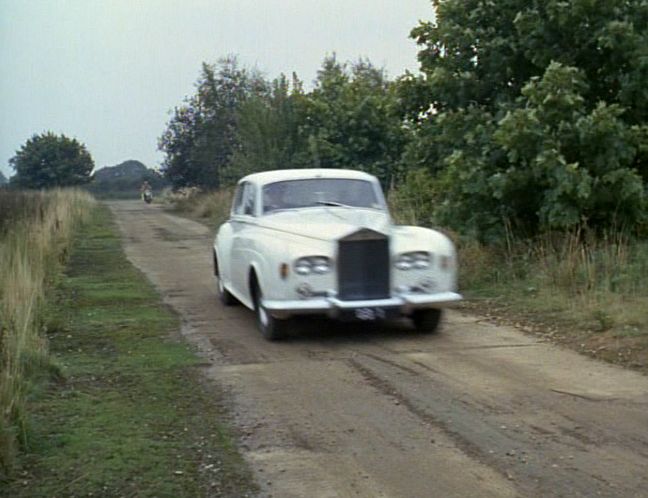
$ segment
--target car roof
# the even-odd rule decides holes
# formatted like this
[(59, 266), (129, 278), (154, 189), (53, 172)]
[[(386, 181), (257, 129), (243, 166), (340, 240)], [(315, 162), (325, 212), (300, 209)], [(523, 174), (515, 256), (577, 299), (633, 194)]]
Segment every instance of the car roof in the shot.
[(314, 168), (307, 168), (303, 169), (289, 169), (265, 171), (248, 175), (241, 179), (239, 183), (246, 181), (252, 182), (263, 185), (280, 181), (319, 178), (328, 178), (355, 179), (369, 181), (378, 181), (375, 177), (369, 174), (360, 171), (344, 169)]

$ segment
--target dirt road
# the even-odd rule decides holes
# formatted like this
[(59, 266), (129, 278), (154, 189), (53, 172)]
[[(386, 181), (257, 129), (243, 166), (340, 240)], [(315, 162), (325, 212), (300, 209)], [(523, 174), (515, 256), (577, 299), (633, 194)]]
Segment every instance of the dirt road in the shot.
[(377, 328), (311, 320), (303, 323), (298, 334), (281, 343), (265, 342), (255, 328), (252, 313), (243, 307), (223, 308), (216, 299), (210, 254), (213, 231), (199, 224), (166, 214), (158, 207), (132, 201), (110, 203), (124, 236), (127, 255), (155, 284), (169, 304), (182, 316), (186, 338), (196, 344), (206, 359), (206, 373), (228, 393), (234, 420), (241, 432), (243, 452), (254, 469), (264, 497), (430, 497), (583, 496), (648, 497), (648, 377), (598, 362), (527, 336), (511, 328), (495, 326), (457, 312), (447, 313), (440, 335), (428, 337), (415, 334), (406, 324)]

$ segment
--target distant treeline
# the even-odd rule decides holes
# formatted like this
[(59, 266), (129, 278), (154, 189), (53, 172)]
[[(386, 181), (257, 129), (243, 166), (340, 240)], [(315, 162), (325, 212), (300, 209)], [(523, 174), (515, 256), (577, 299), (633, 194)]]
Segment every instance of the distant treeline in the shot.
[(160, 173), (152, 169), (148, 168), (141, 162), (134, 160), (127, 160), (115, 166), (109, 166), (100, 169), (92, 175), (91, 180), (84, 188), (92, 193), (95, 197), (102, 198), (137, 198), (140, 194), (140, 187), (146, 180), (155, 192), (169, 185), (168, 181), (164, 179)]
[(162, 172), (175, 187), (196, 186), (213, 189), (228, 185), (245, 173), (276, 168), (329, 167), (361, 169), (377, 175), (386, 187), (396, 187), (402, 204), (411, 203), (425, 223), (442, 224), (484, 240), (500, 240), (508, 233), (527, 235), (585, 225), (593, 229), (624, 228), (647, 234), (648, 118), (648, 3), (639, 0), (547, 1), (507, 0), (493, 3), (479, 0), (433, 0), (437, 20), (418, 24), (410, 33), (419, 45), (420, 73), (388, 79), (384, 71), (365, 60), (344, 64), (331, 55), (325, 58), (311, 91), (306, 91), (297, 76), (279, 76), (270, 82), (256, 71), (241, 67), (233, 55), (213, 64), (203, 64), (195, 93), (176, 108), (158, 145), (165, 154)]

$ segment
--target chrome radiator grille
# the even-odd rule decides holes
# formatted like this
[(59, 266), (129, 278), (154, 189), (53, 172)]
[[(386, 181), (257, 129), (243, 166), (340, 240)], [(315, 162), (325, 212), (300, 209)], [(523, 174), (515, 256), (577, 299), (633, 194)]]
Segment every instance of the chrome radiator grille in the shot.
[(338, 298), (344, 300), (381, 299), (390, 297), (390, 272), (389, 239), (382, 234), (368, 230), (362, 230), (339, 241), (337, 266), (338, 280)]

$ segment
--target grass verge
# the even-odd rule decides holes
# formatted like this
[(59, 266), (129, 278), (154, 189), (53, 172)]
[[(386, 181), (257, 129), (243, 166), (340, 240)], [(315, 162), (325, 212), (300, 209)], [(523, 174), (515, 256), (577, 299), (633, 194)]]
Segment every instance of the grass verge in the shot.
[(460, 246), (460, 271), (461, 285), (468, 299), (463, 305), (463, 309), (484, 315), (497, 322), (503, 322), (572, 348), (593, 357), (648, 373), (648, 282), (645, 277), (648, 272), (648, 242), (626, 238), (619, 234), (601, 238), (588, 237), (578, 233), (568, 233), (553, 237), (540, 237), (532, 241), (512, 241), (507, 248), (484, 247), (473, 241)]
[(29, 445), (19, 458), (16, 479), (0, 483), (0, 495), (16, 497), (93, 496), (251, 496), (256, 492), (250, 472), (238, 452), (226, 424), (226, 415), (213, 387), (203, 385), (199, 360), (177, 334), (179, 324), (176, 316), (163, 305), (151, 285), (125, 258), (118, 234), (106, 207), (95, 209), (76, 237), (67, 268), (58, 286), (55, 301), (48, 312), (50, 352), (57, 368), (50, 371), (56, 374), (32, 390), (29, 401)]

